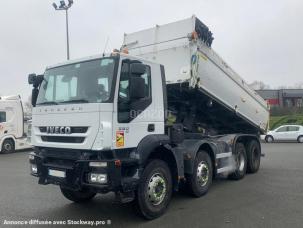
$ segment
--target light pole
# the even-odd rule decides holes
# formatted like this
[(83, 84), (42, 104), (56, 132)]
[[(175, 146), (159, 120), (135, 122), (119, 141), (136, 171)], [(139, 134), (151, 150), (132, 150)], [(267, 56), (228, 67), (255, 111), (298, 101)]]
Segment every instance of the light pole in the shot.
[(73, 4), (73, 0), (68, 0), (68, 5), (66, 5), (65, 1), (60, 1), (60, 6), (58, 7), (56, 3), (54, 3), (52, 4), (56, 11), (57, 10), (65, 10), (66, 14), (66, 30), (67, 46), (67, 57), (68, 61), (70, 59), (69, 42), (69, 30), (68, 23), (69, 25), (68, 20), (68, 10)]

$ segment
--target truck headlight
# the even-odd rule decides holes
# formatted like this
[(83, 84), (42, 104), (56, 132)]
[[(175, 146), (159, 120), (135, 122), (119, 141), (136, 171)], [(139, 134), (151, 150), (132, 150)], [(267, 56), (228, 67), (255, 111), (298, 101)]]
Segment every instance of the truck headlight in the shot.
[(107, 183), (107, 174), (91, 173), (89, 175), (89, 181), (90, 183), (103, 184)]
[(107, 162), (89, 162), (89, 166), (92, 167), (107, 167)]
[(33, 174), (37, 174), (38, 170), (37, 169), (37, 165), (33, 164), (31, 164), (31, 173)]

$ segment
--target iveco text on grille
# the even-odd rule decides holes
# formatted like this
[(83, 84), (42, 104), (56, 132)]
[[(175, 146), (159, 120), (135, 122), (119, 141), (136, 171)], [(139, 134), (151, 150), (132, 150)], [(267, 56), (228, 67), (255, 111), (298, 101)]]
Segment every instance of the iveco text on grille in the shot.
[(71, 127), (63, 127), (55, 126), (57, 127), (51, 126), (47, 126), (46, 129), (46, 133), (51, 134), (71, 134)]

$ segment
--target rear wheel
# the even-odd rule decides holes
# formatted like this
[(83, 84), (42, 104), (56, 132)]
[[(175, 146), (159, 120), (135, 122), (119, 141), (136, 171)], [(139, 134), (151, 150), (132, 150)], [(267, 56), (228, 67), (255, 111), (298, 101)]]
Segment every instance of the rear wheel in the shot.
[(188, 189), (192, 195), (196, 197), (200, 197), (208, 192), (212, 182), (213, 172), (212, 162), (210, 156), (204, 151), (200, 151), (197, 155), (194, 164), (193, 174), (189, 176), (188, 177), (188, 185)]
[(245, 147), (243, 143), (236, 143), (234, 155), (235, 161), (235, 171), (229, 177), (234, 180), (238, 180), (242, 179), (245, 175), (247, 167), (247, 157)]
[(249, 142), (247, 146), (247, 172), (250, 173), (255, 173), (259, 170), (261, 157), (261, 149), (259, 143), (255, 140), (253, 140)]
[(274, 142), (274, 138), (271, 136), (269, 135), (265, 137), (265, 141), (268, 143), (270, 143)]
[(91, 192), (91, 191), (87, 189), (83, 189), (79, 191), (76, 191), (65, 188), (60, 186), (60, 189), (64, 197), (71, 201), (75, 202), (76, 203), (80, 203), (88, 201), (92, 199), (96, 194), (97, 193)]
[(15, 145), (13, 140), (11, 139), (5, 139), (2, 145), (1, 153), (11, 153), (15, 151)]
[(297, 139), (298, 143), (303, 143), (303, 136), (299, 136)]
[(136, 209), (138, 213), (142, 216), (147, 219), (152, 219), (156, 218), (160, 216), (164, 213), (168, 206), (171, 198), (172, 192), (172, 179), (170, 170), (168, 166), (165, 162), (161, 160), (155, 159), (156, 160), (151, 160), (145, 168), (142, 175), (138, 189), (136, 193)]

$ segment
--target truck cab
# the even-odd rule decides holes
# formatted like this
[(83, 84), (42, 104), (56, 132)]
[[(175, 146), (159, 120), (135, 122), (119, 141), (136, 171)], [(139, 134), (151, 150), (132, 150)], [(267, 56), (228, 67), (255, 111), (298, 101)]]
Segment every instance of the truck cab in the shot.
[[(162, 82), (160, 65), (130, 56), (117, 54), (107, 57), (93, 57), (82, 61), (49, 67), (46, 71), (39, 90), (36, 105), (33, 111), (32, 142), (34, 146), (91, 150), (111, 150), (136, 147), (143, 138), (150, 134), (164, 134), (164, 113), (163, 94), (156, 89), (162, 87)], [(154, 110), (160, 111), (154, 115)]]
[(20, 96), (17, 95), (13, 96), (6, 96), (0, 97), (0, 153), (10, 153), (15, 151), (15, 150), (28, 148), (30, 147), (26, 141), (26, 134), (24, 130), (26, 127), (26, 123), (24, 120), (24, 116), (22, 104)]

